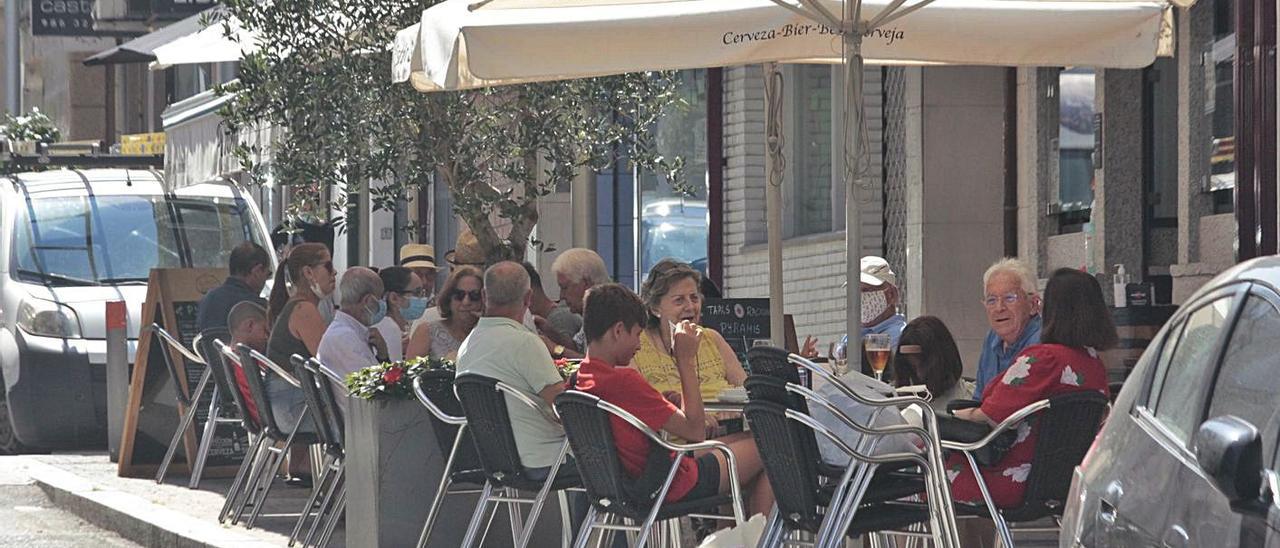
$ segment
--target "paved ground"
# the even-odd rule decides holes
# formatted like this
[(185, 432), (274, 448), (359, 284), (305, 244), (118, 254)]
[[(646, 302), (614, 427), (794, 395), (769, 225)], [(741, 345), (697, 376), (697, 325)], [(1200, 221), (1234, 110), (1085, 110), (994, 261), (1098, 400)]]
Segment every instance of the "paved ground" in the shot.
[(115, 533), (98, 528), (69, 512), (55, 507), (41, 489), (26, 475), (9, 467), (2, 467), (0, 471), (0, 546), (21, 546), (25, 548), (65, 548), (88, 546), (103, 548), (131, 548), (140, 546), (126, 540)]

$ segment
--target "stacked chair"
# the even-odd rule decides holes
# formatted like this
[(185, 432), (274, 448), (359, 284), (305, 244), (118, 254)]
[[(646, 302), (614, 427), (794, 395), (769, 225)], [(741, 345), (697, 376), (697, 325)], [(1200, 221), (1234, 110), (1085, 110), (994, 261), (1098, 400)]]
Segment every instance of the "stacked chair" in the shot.
[[(686, 516), (731, 521), (738, 526), (744, 521), (744, 514), (735, 458), (726, 445), (715, 441), (685, 444), (676, 444), (664, 439), (627, 411), (584, 392), (571, 390), (558, 396), (555, 404), (574, 454), (591, 507), (577, 537), (575, 548), (585, 547), (593, 531), (625, 531), (638, 535), (632, 546), (642, 548), (648, 541), (655, 524), (662, 524), (664, 532), (678, 543), (679, 529), (674, 520)], [(722, 452), (726, 458), (731, 486), (730, 494), (670, 503), (664, 501), (678, 468), (679, 458), (691, 457), (698, 450), (714, 450)], [(618, 417), (651, 439), (651, 450), (645, 469), (637, 480), (630, 478), (623, 467), (615, 445), (610, 417)], [(733, 515), (728, 518), (716, 513), (719, 507), (732, 505)]]
[[(218, 426), (224, 425), (239, 426), (240, 417), (223, 415), (223, 400), (226, 396), (224, 381), (215, 371), (215, 367), (209, 364), (210, 360), (185, 347), (183, 343), (154, 322), (149, 329), (167, 346), (175, 350), (187, 361), (206, 367), (194, 389), (187, 386), (188, 382), (178, 367), (170, 351), (161, 351), (163, 359), (171, 378), (177, 403), (186, 410), (168, 446), (155, 478), (157, 483), (162, 483), (184, 437), (198, 413), (202, 396), (211, 378), (215, 379), (215, 387), (209, 405), (205, 427), (199, 438), (197, 454), (193, 457), (187, 454), (187, 460), (191, 473), (188, 486), (193, 489), (198, 486), (208, 454)], [(198, 351), (208, 341), (220, 334), (225, 336), (225, 331), (219, 333), (199, 334), (193, 341), (193, 348)]]
[(305, 408), (300, 415), (298, 425), (286, 430), (279, 425), (272, 409), (269, 395), (266, 390), (263, 375), (277, 375), (293, 385), (302, 388), (299, 380), (262, 354), (242, 344), (238, 344), (234, 349), (242, 368), (259, 417), (261, 428), (252, 458), (253, 463), (247, 476), (241, 497), (231, 519), (232, 524), (238, 523), (248, 508), (253, 507), (246, 521), (246, 527), (252, 528), (261, 512), (274, 480), (289, 451), (295, 444), (310, 445), (318, 442), (317, 435), (308, 433), (298, 434), (296, 428), (314, 414), (314, 409)]
[(219, 523), (225, 523), (235, 508), (235, 503), (242, 495), (258, 454), (261, 450), (260, 445), (265, 442), (262, 433), (262, 422), (256, 411), (256, 407), (251, 410), (235, 379), (234, 369), (241, 369), (245, 376), (254, 375), (261, 379), (261, 372), (253, 369), (243, 369), (240, 358), (233, 349), (221, 340), (215, 338), (212, 342), (220, 359), (211, 362), (222, 369), (223, 373), (229, 380), (233, 401), (239, 412), (242, 426), (248, 434), (250, 451), (239, 468), (236, 476), (226, 495), (225, 502), (218, 516)]
[(291, 534), (288, 545), (292, 547), (296, 543), (303, 528), (308, 521), (313, 522), (302, 540), (302, 546), (326, 546), (346, 506), (346, 486), (344, 480), (344, 444), (343, 417), (334, 395), (332, 386), (335, 381), (340, 382), (340, 377), (314, 359), (306, 359), (295, 353), (290, 359), (300, 384), (307, 406), (316, 425), (316, 436), (323, 455), (322, 471), (309, 499), (303, 508)]
[(451, 495), (480, 493), (486, 481), (485, 471), (480, 467), (475, 445), (469, 438), (461, 405), (453, 390), (454, 372), (445, 370), (433, 370), (422, 373), (414, 382), (414, 391), (417, 398), (431, 416), (432, 427), (442, 455), (447, 455), (445, 466), (416, 548), (425, 548), (445, 498)]
[[(775, 347), (753, 347), (747, 354), (752, 373), (747, 382), (749, 400), (745, 412), (777, 501), (760, 541), (760, 546), (779, 546), (794, 534), (811, 538), (816, 547), (840, 546), (844, 537), (889, 531), (900, 535), (929, 538), (934, 546), (953, 548), (959, 545), (948, 483), (944, 471), (935, 418), (924, 400), (916, 397), (866, 398), (848, 388), (819, 365)], [(804, 368), (862, 405), (886, 409), (915, 403), (924, 408), (925, 427), (901, 426), (873, 428), (848, 418), (834, 404), (800, 384), (797, 367)], [(874, 442), (889, 435), (915, 434), (925, 444), (922, 453), (875, 454)], [(810, 406), (818, 406), (864, 437), (857, 447), (849, 445), (808, 414)], [(819, 453), (816, 435), (822, 435), (851, 459), (846, 467), (826, 465)], [(907, 500), (920, 494), (927, 496), (927, 504)], [(927, 532), (920, 532), (921, 525), (927, 525)]]
[[(543, 407), (517, 390), (495, 379), (479, 375), (464, 374), (454, 380), (454, 389), (462, 408), (485, 478), (479, 501), (471, 518), (463, 543), (464, 548), (475, 546), (483, 522), (490, 512), (489, 505), (496, 513), (498, 504), (506, 504), (511, 522), (514, 546), (524, 548), (528, 545), (542, 508), (551, 491), (558, 491), (560, 496), (563, 540), (567, 545), (570, 535), (569, 515), (564, 490), (580, 486), (577, 471), (561, 467), (569, 449), (567, 441), (561, 448), (559, 456), (544, 481), (534, 480), (525, 473), (516, 445), (507, 406), (507, 396), (533, 409), (541, 411)], [(520, 506), (530, 506), (527, 518), (521, 516)], [(537, 493), (534, 498), (520, 497), (520, 491)]]
[(209, 404), (207, 417), (217, 417), (217, 420), (207, 421), (200, 443), (195, 463), (188, 486), (193, 489), (198, 487), (211, 445), (215, 437), (217, 426), (230, 425), (236, 428), (243, 428), (242, 407), (236, 402), (239, 396), (234, 379), (229, 374), (221, 354), (214, 345), (215, 341), (230, 341), (230, 333), (224, 328), (212, 328), (204, 331), (193, 340), (193, 348), (206, 365), (214, 383), (214, 392)]

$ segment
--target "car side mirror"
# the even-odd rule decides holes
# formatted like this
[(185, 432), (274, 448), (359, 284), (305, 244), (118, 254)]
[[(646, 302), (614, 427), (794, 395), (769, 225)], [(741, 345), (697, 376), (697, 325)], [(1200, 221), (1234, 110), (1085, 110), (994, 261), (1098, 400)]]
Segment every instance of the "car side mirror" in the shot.
[(1194, 440), (1194, 448), (1197, 460), (1203, 471), (1212, 478), (1215, 485), (1228, 499), (1233, 510), (1240, 512), (1267, 511), (1260, 500), (1262, 493), (1262, 447), (1260, 434), (1257, 428), (1243, 419), (1228, 415), (1208, 420), (1199, 427)]

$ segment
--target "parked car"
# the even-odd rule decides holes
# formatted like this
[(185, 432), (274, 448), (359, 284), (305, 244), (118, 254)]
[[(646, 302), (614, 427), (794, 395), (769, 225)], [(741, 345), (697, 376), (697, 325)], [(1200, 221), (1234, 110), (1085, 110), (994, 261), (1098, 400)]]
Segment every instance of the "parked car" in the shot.
[(167, 190), (159, 173), (145, 170), (94, 169), (90, 170), (59, 170), (12, 175), (0, 187), (0, 389), (0, 453), (16, 453), (25, 449), (103, 446), (106, 439), (105, 302), (127, 301), (129, 350), (131, 358), (136, 346), (149, 271), (155, 267), (225, 267), (232, 247), (248, 239), (269, 248), (269, 239), (258, 210), (239, 187), (223, 181)]
[(1276, 450), (1280, 434), (1280, 257), (1266, 257), (1240, 264), (1217, 276), (1194, 294), (1152, 341), (1123, 387), (1096, 442), (1076, 471), (1062, 522), (1060, 546), (1189, 547), (1280, 546), (1280, 453)]
[(708, 210), (705, 202), (691, 199), (668, 198), (646, 203), (641, 212), (641, 236), (640, 277), (644, 277), (656, 263), (666, 258), (674, 258), (691, 263), (705, 262), (707, 256), (708, 220)]

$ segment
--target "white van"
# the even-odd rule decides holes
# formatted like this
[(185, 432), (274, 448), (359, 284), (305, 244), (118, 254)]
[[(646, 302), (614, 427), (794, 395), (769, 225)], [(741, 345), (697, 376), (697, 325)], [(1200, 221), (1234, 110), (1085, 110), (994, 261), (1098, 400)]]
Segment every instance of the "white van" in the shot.
[(168, 190), (159, 171), (118, 169), (67, 169), (11, 175), (0, 186), (0, 453), (14, 453), (29, 449), (105, 446), (107, 417), (105, 355), (105, 302), (127, 301), (130, 357), (135, 350), (148, 277), (151, 268), (226, 267), (231, 249), (246, 239), (271, 248), (260, 213), (243, 189), (229, 182), (214, 182)]

